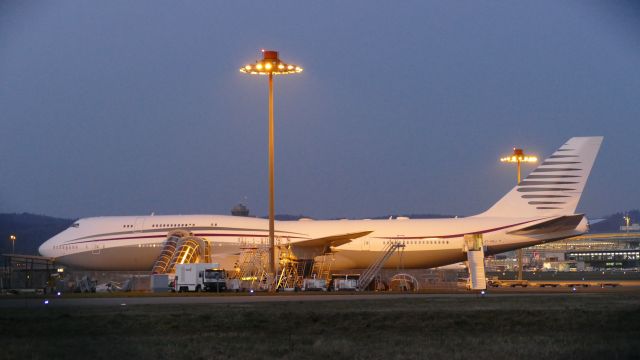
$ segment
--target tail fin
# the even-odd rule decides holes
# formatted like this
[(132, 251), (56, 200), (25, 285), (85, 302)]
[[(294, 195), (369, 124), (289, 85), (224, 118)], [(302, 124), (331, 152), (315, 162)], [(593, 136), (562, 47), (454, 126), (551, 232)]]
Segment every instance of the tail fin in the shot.
[(575, 137), (570, 139), (540, 165), (500, 200), (484, 213), (477, 215), (485, 217), (526, 217), (564, 215), (574, 214), (603, 139), (603, 137)]

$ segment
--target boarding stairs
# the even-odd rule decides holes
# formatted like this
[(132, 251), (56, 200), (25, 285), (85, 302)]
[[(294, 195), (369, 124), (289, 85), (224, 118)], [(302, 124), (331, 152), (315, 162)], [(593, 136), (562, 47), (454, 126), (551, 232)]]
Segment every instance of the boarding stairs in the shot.
[(156, 260), (152, 268), (152, 274), (165, 274), (174, 255), (179, 241), (183, 238), (191, 235), (191, 233), (185, 230), (176, 230), (169, 233), (164, 243), (163, 248), (160, 255)]
[(234, 269), (234, 273), (231, 277), (238, 280), (240, 283), (239, 287), (243, 289), (254, 290), (268, 288), (268, 284), (263, 283), (263, 280), (267, 278), (268, 273), (267, 268), (269, 253), (269, 249), (266, 247), (248, 247), (242, 249), (237, 265)]
[(79, 291), (83, 293), (92, 293), (96, 292), (96, 287), (97, 281), (91, 279), (89, 276), (85, 275), (80, 280), (76, 280), (76, 286)]
[(486, 281), (484, 261), (484, 250), (482, 234), (469, 234), (464, 235), (465, 247), (467, 254), (467, 264), (469, 273), (468, 288), (471, 290), (486, 290)]
[(211, 263), (211, 253), (209, 241), (203, 238), (193, 236), (189, 236), (179, 240), (176, 247), (174, 254), (170, 261), (166, 271), (168, 273), (173, 273), (175, 269), (176, 264), (203, 263)]
[(311, 276), (313, 268), (315, 263), (314, 259), (302, 259), (298, 261), (297, 266), (298, 273), (304, 278)]
[(405, 244), (398, 242), (390, 242), (383, 250), (383, 254), (368, 268), (367, 268), (363, 274), (361, 274), (358, 280), (358, 289), (362, 290), (366, 289), (392, 255), (397, 251), (404, 250)]
[(312, 275), (315, 275), (315, 278), (320, 279), (324, 279), (328, 285), (331, 279), (331, 268), (335, 260), (332, 252), (328, 254), (325, 254), (316, 258), (316, 259), (320, 258), (320, 260), (314, 261), (311, 272)]
[(300, 289), (303, 284), (303, 279), (309, 275), (313, 267), (313, 259), (298, 259), (292, 256), (289, 248), (288, 248), (280, 252), (280, 260), (281, 270), (276, 285), (276, 289)]
[(302, 275), (299, 271), (298, 262), (288, 259), (283, 262), (285, 263), (281, 262), (282, 268), (278, 277), (278, 281), (276, 285), (276, 289), (294, 289), (302, 287)]

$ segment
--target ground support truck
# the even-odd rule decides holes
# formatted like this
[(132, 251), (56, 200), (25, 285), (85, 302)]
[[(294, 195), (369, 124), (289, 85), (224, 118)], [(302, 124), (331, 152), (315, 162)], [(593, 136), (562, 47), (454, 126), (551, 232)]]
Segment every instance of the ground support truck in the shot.
[(216, 292), (225, 291), (227, 287), (226, 282), (226, 272), (219, 268), (219, 264), (215, 263), (195, 263), (191, 264), (180, 264), (176, 265), (176, 270), (173, 290), (178, 292), (193, 291), (212, 291)]

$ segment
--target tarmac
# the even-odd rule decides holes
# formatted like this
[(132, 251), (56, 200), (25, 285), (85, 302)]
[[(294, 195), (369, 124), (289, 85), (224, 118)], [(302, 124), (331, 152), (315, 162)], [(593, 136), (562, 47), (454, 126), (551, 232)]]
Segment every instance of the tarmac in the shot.
[(485, 293), (465, 291), (430, 293), (402, 293), (360, 292), (338, 293), (281, 293), (277, 294), (261, 293), (244, 293), (240, 294), (228, 293), (219, 294), (205, 293), (181, 294), (125, 293), (95, 294), (63, 294), (59, 296), (55, 294), (33, 296), (7, 295), (0, 297), (0, 309), (20, 308), (71, 307), (87, 306), (92, 307), (136, 306), (141, 305), (171, 305), (220, 304), (286, 302), (343, 301), (357, 301), (403, 299), (456, 298), (508, 297), (531, 296), (551, 296), (555, 297), (570, 296), (587, 296), (600, 294), (623, 293), (640, 293), (640, 286), (620, 286), (613, 288), (588, 287), (528, 288), (488, 288)]

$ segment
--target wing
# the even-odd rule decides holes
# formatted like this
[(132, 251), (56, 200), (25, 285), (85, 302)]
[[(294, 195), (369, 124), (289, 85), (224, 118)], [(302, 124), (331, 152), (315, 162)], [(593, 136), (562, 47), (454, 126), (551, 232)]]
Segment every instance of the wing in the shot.
[(355, 239), (365, 236), (373, 232), (374, 231), (364, 231), (362, 232), (349, 233), (343, 234), (335, 235), (319, 238), (297, 242), (291, 245), (297, 247), (334, 247), (342, 245), (350, 242)]

